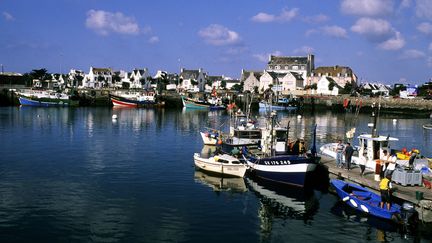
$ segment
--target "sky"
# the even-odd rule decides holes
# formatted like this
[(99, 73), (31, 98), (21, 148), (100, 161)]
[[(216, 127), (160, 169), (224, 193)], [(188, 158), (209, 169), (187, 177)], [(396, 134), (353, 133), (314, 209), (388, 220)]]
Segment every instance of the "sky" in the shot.
[(315, 66), (350, 66), (361, 82), (422, 84), (432, 79), (432, 0), (254, 0), (164, 0), (152, 1), (130, 0), (0, 0), (0, 62), (5, 72), (29, 72), (34, 69), (45, 68), (52, 73), (67, 73), (71, 69), (79, 69), (88, 72), (90, 67), (108, 67), (118, 70), (130, 71), (135, 68), (148, 68), (153, 75), (159, 70), (180, 73), (180, 68), (193, 69), (203, 68), (209, 75), (222, 75), (233, 78), (239, 78), (242, 70), (265, 70), (270, 54), (284, 56), (303, 56), (315, 54)]

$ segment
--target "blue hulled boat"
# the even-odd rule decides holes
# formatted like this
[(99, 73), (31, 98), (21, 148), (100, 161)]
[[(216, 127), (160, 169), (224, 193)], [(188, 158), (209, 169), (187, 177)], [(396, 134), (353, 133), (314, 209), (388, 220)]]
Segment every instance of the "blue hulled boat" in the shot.
[(49, 107), (72, 106), (77, 106), (79, 102), (76, 100), (71, 100), (67, 94), (54, 92), (52, 90), (51, 92), (42, 90), (32, 90), (25, 92), (18, 92), (18, 98), (21, 105), (28, 106)]
[(380, 207), (381, 198), (380, 195), (376, 194), (365, 188), (359, 185), (342, 181), (336, 179), (332, 179), (331, 184), (335, 189), (339, 197), (347, 204), (351, 207), (367, 214), (375, 216), (380, 218), (393, 220), (397, 221), (401, 212), (401, 207), (393, 202), (389, 211), (384, 204), (384, 208)]

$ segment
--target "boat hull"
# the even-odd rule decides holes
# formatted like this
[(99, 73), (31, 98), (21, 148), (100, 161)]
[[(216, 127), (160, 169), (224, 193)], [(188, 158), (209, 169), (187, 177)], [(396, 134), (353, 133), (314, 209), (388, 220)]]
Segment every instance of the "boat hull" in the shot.
[(194, 157), (194, 163), (196, 167), (205, 171), (215, 173), (222, 175), (225, 175), (238, 177), (242, 177), (245, 175), (247, 168), (245, 164), (226, 164), (214, 161), (213, 157), (206, 159), (207, 158), (202, 158), (198, 155), (200, 154), (195, 154)]
[(182, 101), (183, 105), (185, 108), (196, 109), (201, 109), (218, 110), (222, 110), (226, 109), (225, 106), (213, 105), (209, 103), (205, 102), (196, 102), (183, 97), (182, 96)]
[(278, 110), (284, 110), (293, 111), (297, 109), (298, 108), (294, 106), (284, 105), (272, 105), (261, 102), (259, 102), (259, 109), (263, 109)]
[(256, 159), (243, 155), (243, 156), (249, 167), (252, 174), (262, 179), (280, 183), (285, 184), (293, 185), (302, 187), (305, 186), (306, 179), (308, 174), (314, 171), (317, 165), (315, 159), (306, 157), (298, 156), (280, 156), (270, 157), (262, 159)]
[(20, 96), (19, 99), (20, 104), (24, 106), (28, 106), (47, 107), (54, 107), (69, 106), (78, 105), (73, 102), (69, 100), (57, 99), (37, 99)]
[(142, 101), (134, 100), (119, 96), (110, 94), (110, 98), (113, 105), (113, 106), (120, 107), (128, 107), (133, 108), (140, 107), (153, 106), (157, 104), (158, 103), (153, 100), (144, 100)]
[(381, 197), (365, 188), (355, 184), (345, 182), (337, 179), (331, 180), (331, 184), (335, 189), (339, 197), (347, 204), (351, 207), (361, 212), (381, 218), (386, 219), (393, 220), (397, 220), (397, 218), (400, 213), (400, 206), (396, 204), (392, 204), (390, 210), (380, 208)]

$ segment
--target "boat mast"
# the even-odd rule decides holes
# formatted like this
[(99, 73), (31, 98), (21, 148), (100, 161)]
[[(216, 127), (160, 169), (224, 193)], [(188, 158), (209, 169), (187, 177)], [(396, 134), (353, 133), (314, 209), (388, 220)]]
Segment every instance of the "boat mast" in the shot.
[(372, 131), (371, 133), (372, 137), (376, 137), (378, 136), (377, 131), (377, 125), (378, 117), (380, 109), (380, 102), (379, 102), (377, 107), (375, 101), (372, 105), (372, 112), (373, 122)]

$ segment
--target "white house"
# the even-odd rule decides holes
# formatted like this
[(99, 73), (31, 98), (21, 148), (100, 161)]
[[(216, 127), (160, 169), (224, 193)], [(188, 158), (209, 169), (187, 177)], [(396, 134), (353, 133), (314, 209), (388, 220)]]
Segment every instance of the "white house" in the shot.
[[(336, 83), (332, 78), (326, 76), (322, 76), (317, 83), (317, 88), (316, 93), (319, 94), (328, 95), (332, 95), (337, 96), (339, 93), (339, 89), (342, 88), (338, 85)], [(330, 90), (330, 87), (329, 87), (332, 82), (334, 86), (332, 90)]]
[(251, 91), (251, 93), (254, 89), (254, 87), (259, 87), (260, 85), (260, 78), (263, 74), (263, 72), (261, 71), (247, 71), (243, 69), (242, 70), (241, 75), (240, 82), (243, 82), (243, 91)]
[(71, 69), (68, 74), (68, 78), (71, 83), (72, 88), (73, 87), (77, 87), (82, 85), (82, 80), (83, 80), (85, 75), (83, 71), (81, 70)]
[(284, 94), (288, 94), (292, 91), (305, 88), (304, 87), (304, 80), (301, 74), (296, 72), (289, 72), (278, 78), (279, 84), (281, 87), (280, 91)]
[(141, 89), (139, 88), (149, 89), (151, 84), (151, 76), (147, 68), (143, 68), (145, 69), (135, 69), (130, 73), (129, 77), (130, 83), (131, 83), (130, 88), (136, 88)]
[(327, 66), (319, 67), (313, 70), (309, 78), (309, 81), (307, 85), (310, 85), (316, 83), (320, 80), (322, 76), (331, 77), (339, 86), (344, 87), (347, 83), (351, 84), (354, 88), (357, 87), (357, 83), (358, 79), (351, 68), (349, 67), (335, 65), (337, 66)]
[(229, 90), (230, 90), (234, 87), (232, 86), (239, 85), (241, 84), (240, 80), (236, 79), (225, 79), (224, 82), (226, 83), (226, 87), (225, 88)]
[[(184, 90), (194, 91), (198, 91), (203, 92), (205, 88), (206, 80), (206, 75), (201, 68), (197, 70), (187, 70), (183, 68), (182, 67), (179, 77), (181, 81), (182, 79), (181, 88)], [(197, 82), (197, 85), (194, 85), (193, 82)]]
[(90, 69), (89, 73), (84, 76), (82, 87), (85, 88), (93, 88), (98, 89), (106, 87), (113, 87), (112, 78), (113, 73), (111, 68), (98, 68), (90, 67)]

